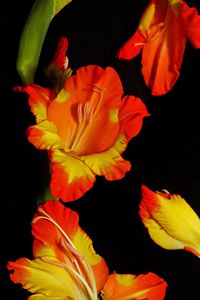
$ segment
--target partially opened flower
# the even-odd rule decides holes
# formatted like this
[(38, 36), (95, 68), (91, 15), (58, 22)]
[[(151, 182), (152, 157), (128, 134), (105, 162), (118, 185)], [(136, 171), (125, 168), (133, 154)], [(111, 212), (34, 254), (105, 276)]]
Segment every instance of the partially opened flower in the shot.
[(160, 300), (164, 299), (167, 284), (164, 280), (155, 274), (151, 273), (136, 276), (132, 275), (124, 275), (116, 274), (108, 275), (108, 268), (103, 258), (94, 251), (91, 239), (87, 235), (78, 224), (79, 220), (78, 214), (66, 207), (58, 201), (48, 201), (43, 205), (39, 206), (32, 223), (32, 231), (34, 238), (33, 251), (34, 259), (30, 260), (25, 258), (21, 258), (14, 262), (8, 262), (8, 268), (11, 272), (10, 277), (14, 283), (21, 283), (23, 288), (28, 290), (32, 294), (29, 298), (30, 300), (41, 299), (52, 299), (64, 300), (68, 299), (77, 300), (94, 300), (101, 299), (112, 300), (149, 299)]
[(195, 48), (200, 48), (200, 16), (198, 13), (196, 8), (190, 8), (183, 0), (151, 0), (148, 5), (141, 18), (138, 28), (131, 38), (125, 43), (117, 53), (117, 57), (121, 59), (131, 59), (137, 55), (138, 55), (142, 49), (142, 72), (146, 85), (150, 88), (153, 95), (159, 95), (167, 93), (175, 83), (179, 76), (179, 70), (182, 63), (186, 42), (187, 38)]
[(63, 88), (57, 93), (53, 90), (34, 85), (27, 85), (17, 90), (28, 92), (31, 109), (36, 118), (37, 125), (29, 127), (28, 134), (28, 140), (39, 149), (45, 149), (49, 151), (52, 168), (52, 172), (51, 189), (53, 196), (61, 198), (65, 201), (71, 201), (78, 198), (91, 188), (95, 180), (96, 175), (103, 175), (108, 180), (114, 180), (122, 178), (131, 167), (130, 163), (122, 158), (121, 154), (125, 149), (130, 139), (137, 135), (142, 126), (142, 121), (144, 117), (149, 115), (145, 106), (141, 100), (133, 96), (125, 96), (122, 100), (123, 90), (118, 74), (113, 68), (107, 67), (105, 70), (98, 66), (94, 65), (90, 65), (77, 70), (76, 74), (68, 78), (65, 83)]
[(200, 257), (200, 219), (194, 211), (184, 199), (179, 195), (162, 192), (154, 192), (149, 189), (143, 185), (142, 188), (142, 200), (141, 200), (139, 213), (143, 222), (149, 233), (151, 238), (155, 242), (160, 246), (166, 249), (184, 249), (191, 252), (199, 257)]
[(66, 55), (68, 48), (68, 39), (65, 37), (61, 37), (58, 44), (55, 54), (52, 60), (47, 67), (45, 71), (53, 86), (55, 91), (58, 92), (63, 88), (65, 82), (70, 75), (71, 77), (72, 71), (68, 66), (69, 61), (67, 56)]

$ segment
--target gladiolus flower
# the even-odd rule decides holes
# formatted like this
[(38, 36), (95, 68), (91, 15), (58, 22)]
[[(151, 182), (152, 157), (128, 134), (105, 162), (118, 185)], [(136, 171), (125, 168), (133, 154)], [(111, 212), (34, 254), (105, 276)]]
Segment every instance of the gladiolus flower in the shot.
[(48, 150), (51, 162), (52, 172), (51, 189), (52, 195), (65, 201), (71, 201), (80, 197), (93, 186), (96, 175), (102, 175), (108, 180), (112, 180), (121, 179), (131, 167), (130, 163), (122, 158), (121, 154), (125, 149), (130, 139), (137, 135), (142, 126), (142, 121), (144, 117), (149, 115), (145, 106), (141, 100), (133, 96), (125, 96), (122, 100), (123, 90), (118, 74), (113, 68), (107, 67), (105, 70), (100, 67), (92, 65), (81, 68), (72, 76), (67, 79), (62, 89), (57, 93), (50, 89), (40, 87), (36, 85), (27, 85), (24, 87), (18, 87), (17, 90), (29, 93), (29, 102), (32, 111), (36, 118), (37, 125), (29, 127), (28, 134), (28, 139), (36, 148)]
[(166, 249), (172, 250), (177, 249), (184, 249), (191, 252), (199, 257), (200, 257), (200, 219), (194, 211), (184, 199), (179, 195), (172, 194), (161, 192), (154, 192), (149, 189), (143, 185), (142, 188), (142, 200), (141, 200), (139, 213), (143, 222), (149, 233), (152, 240), (160, 246)]
[(109, 300), (144, 299), (144, 298), (162, 300), (164, 297), (167, 284), (164, 280), (155, 274), (151, 273), (135, 276), (130, 274), (126, 275), (114, 274), (108, 276), (108, 268), (103, 258), (96, 253), (93, 248), (92, 241), (79, 225), (79, 217), (77, 213), (67, 208), (58, 201), (48, 201), (43, 205), (39, 206), (32, 222), (32, 232), (34, 237), (33, 250), (34, 259), (21, 258), (14, 262), (9, 262), (7, 266), (10, 273), (11, 280), (15, 283), (21, 283), (23, 288), (28, 290), (32, 294), (29, 298), (30, 300), (41, 299), (56, 299), (63, 300), (67, 299), (80, 300), (97, 300), (100, 293), (102, 299)]
[(138, 28), (131, 38), (125, 43), (117, 53), (117, 57), (121, 59), (132, 59), (142, 51), (142, 72), (146, 85), (150, 88), (153, 95), (159, 95), (167, 93), (170, 90), (177, 80), (179, 76), (179, 70), (182, 63), (187, 38), (190, 41), (194, 48), (200, 48), (200, 16), (198, 13), (196, 8), (190, 8), (183, 0), (151, 0), (144, 12), (140, 20)]

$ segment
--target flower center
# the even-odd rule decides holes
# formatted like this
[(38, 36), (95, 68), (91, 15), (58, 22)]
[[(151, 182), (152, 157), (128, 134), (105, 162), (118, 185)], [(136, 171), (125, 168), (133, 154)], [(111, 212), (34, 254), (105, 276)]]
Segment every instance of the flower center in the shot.
[(95, 117), (95, 116), (98, 112), (101, 105), (102, 100), (105, 89), (100, 86), (96, 83), (92, 89), (92, 94), (89, 100), (88, 100), (83, 103), (78, 104), (77, 109), (77, 118), (76, 129), (67, 146), (73, 151), (78, 152), (79, 145), (80, 145), (84, 138), (88, 133), (88, 131), (91, 127), (90, 126), (93, 121), (94, 121)]

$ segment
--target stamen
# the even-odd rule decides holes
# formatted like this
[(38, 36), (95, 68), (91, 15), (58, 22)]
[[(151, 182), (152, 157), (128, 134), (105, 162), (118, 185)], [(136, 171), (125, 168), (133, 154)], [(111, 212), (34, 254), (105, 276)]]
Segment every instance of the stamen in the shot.
[(67, 56), (65, 57), (64, 66), (63, 64), (64, 69), (67, 69), (68, 68), (69, 60)]
[[(69, 259), (74, 264), (77, 270), (76, 272), (72, 267), (65, 265), (72, 270), (76, 273), (78, 274), (78, 278), (80, 279), (87, 290), (92, 300), (96, 300), (97, 298), (96, 282), (94, 276), (92, 269), (86, 258), (81, 255), (78, 251), (74, 244), (73, 244), (71, 240), (65, 232), (54, 219), (50, 218), (52, 217), (47, 213), (41, 208), (37, 210), (44, 214), (43, 216), (39, 216), (34, 218), (32, 222), (32, 223), (36, 223), (39, 219), (45, 219), (53, 223), (59, 230), (63, 235), (65, 239), (65, 244), (61, 238), (61, 245), (65, 247), (64, 248), (67, 253), (67, 259), (70, 264)], [(86, 273), (89, 281), (91, 285), (91, 288), (87, 283), (81, 270), (80, 266), (81, 264)]]
[(83, 112), (82, 111), (83, 105), (81, 102), (78, 106), (77, 112), (78, 118), (78, 123), (80, 124), (82, 122), (83, 118)]
[(167, 194), (171, 194), (170, 193), (168, 190), (164, 189), (162, 189), (163, 192)]
[[(77, 121), (78, 125), (75, 133), (73, 141), (71, 141), (70, 146), (71, 150), (75, 151), (86, 130), (94, 118), (94, 116), (97, 112), (102, 100), (105, 89), (98, 85), (99, 84), (94, 84), (92, 91), (93, 92), (89, 100), (84, 103), (80, 103), (77, 108)], [(96, 95), (96, 94), (98, 94), (98, 99)]]
[[(73, 253), (75, 257), (71, 257), (71, 258), (77, 269), (80, 275), (81, 274), (84, 278), (84, 276), (79, 266), (79, 265), (83, 265), (82, 266), (87, 276), (92, 288), (94, 294), (97, 296), (96, 290), (96, 283), (92, 268), (91, 267), (87, 260), (77, 251), (73, 249), (70, 245), (66, 244), (64, 244), (64, 247), (65, 251), (66, 251), (68, 247), (68, 249)], [(67, 247), (66, 249), (65, 246)], [(68, 255), (70, 255), (69, 253)]]
[[(90, 287), (86, 281), (85, 281), (84, 277), (80, 276), (81, 275), (68, 265), (64, 263), (60, 262), (61, 263), (53, 261), (52, 261), (43, 257), (41, 257), (41, 260), (48, 263), (62, 268), (67, 270), (71, 277), (77, 277), (75, 278), (81, 281), (81, 282), (85, 287), (89, 295), (92, 300), (96, 300), (92, 291)], [(81, 294), (81, 291), (79, 287), (80, 285), (77, 284), (78, 289)], [(78, 284), (77, 280), (76, 281)]]
[(146, 43), (142, 42), (137, 42), (139, 43), (134, 43), (134, 46), (142, 46)]

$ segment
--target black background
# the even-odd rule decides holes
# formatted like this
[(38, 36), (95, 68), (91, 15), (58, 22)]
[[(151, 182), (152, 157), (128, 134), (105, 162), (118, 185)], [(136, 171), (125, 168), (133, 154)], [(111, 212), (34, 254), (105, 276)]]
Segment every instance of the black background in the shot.
[[(169, 283), (165, 300), (200, 300), (200, 260), (191, 253), (181, 250), (169, 251), (158, 246), (151, 240), (138, 215), (138, 207), (140, 200), (140, 187), (142, 183), (154, 190), (168, 189), (172, 193), (181, 194), (200, 217), (200, 169), (199, 108), (200, 94), (199, 90), (200, 52), (187, 43), (180, 76), (172, 90), (164, 96), (152, 97), (145, 85), (141, 73), (140, 56), (130, 61), (120, 61), (115, 58), (115, 54), (121, 45), (135, 30), (142, 12), (148, 1), (135, 0), (103, 0), (99, 1), (89, 0), (73, 0), (51, 22), (43, 47), (35, 79), (36, 84), (45, 85), (46, 81), (43, 70), (51, 59), (60, 36), (65, 34), (69, 40), (68, 56), (71, 68), (75, 70), (81, 66), (95, 64), (104, 67), (108, 65), (113, 66), (121, 78), (125, 93), (139, 96), (145, 103), (152, 117), (145, 118), (142, 129), (136, 138), (132, 140), (123, 156), (132, 162), (132, 168), (121, 181), (109, 182), (98, 176), (94, 187), (80, 199), (67, 205), (80, 213), (80, 224), (93, 240), (95, 250), (105, 258), (111, 272), (139, 274), (151, 271), (159, 275)], [(26, 95), (11, 92), (14, 86), (23, 84), (15, 68), (19, 39), (27, 17), (34, 1), (12, 0), (1, 5), (1, 78), (0, 82), (1, 98), (1, 196), (0, 200), (1, 216), (1, 253), (2, 251), (0, 278), (1, 295), (5, 294), (4, 299), (22, 300), (27, 298), (27, 293), (11, 282), (5, 267), (7, 262), (24, 256), (31, 259), (32, 238), (30, 224), (36, 208), (36, 200), (43, 188), (43, 183), (47, 173), (46, 155), (44, 151), (38, 151), (26, 140), (26, 128), (35, 122), (28, 106)], [(198, 1), (187, 1), (190, 5), (194, 5), (199, 9)]]

